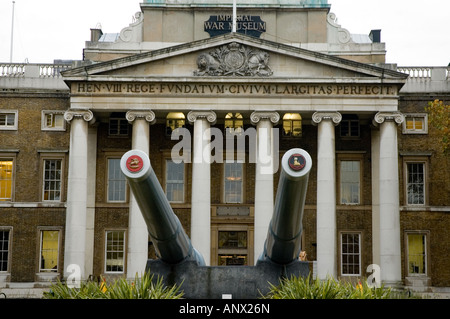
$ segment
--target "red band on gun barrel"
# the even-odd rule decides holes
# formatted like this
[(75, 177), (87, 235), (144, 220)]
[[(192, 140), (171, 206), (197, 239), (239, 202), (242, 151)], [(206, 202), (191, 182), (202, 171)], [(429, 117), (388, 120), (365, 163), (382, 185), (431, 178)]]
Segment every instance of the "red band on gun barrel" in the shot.
[(126, 164), (127, 169), (131, 172), (139, 172), (142, 168), (144, 163), (141, 157), (140, 157), (136, 155), (132, 155), (127, 159)]

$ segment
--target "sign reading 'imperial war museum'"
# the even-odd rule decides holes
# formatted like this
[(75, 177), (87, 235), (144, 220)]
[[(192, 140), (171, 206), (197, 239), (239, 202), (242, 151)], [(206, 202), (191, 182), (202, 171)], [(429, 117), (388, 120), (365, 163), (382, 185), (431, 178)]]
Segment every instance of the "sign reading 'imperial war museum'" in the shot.
[[(242, 15), (238, 15), (236, 18), (236, 32), (259, 38), (262, 32), (266, 32), (266, 22), (261, 20), (260, 16)], [(228, 33), (232, 31), (233, 17), (232, 15), (212, 15), (208, 20), (204, 22), (204, 31), (208, 33), (211, 37)]]

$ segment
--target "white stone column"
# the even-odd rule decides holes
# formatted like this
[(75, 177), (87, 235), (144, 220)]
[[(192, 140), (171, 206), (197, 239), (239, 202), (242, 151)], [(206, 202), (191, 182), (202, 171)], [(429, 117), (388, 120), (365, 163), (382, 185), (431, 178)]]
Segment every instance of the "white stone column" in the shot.
[[(141, 276), (145, 270), (148, 257), (148, 231), (145, 221), (133, 194), (130, 191), (129, 212), (129, 216), (127, 250), (127, 279), (134, 279), (136, 275)], [(155, 123), (155, 115), (153, 111), (146, 110), (144, 111), (133, 111), (135, 110), (126, 112), (126, 118), (131, 125), (132, 123), (132, 149), (140, 150), (149, 155), (150, 135), (150, 129), (149, 125)]]
[(401, 244), (400, 223), (399, 200), (399, 181), (398, 158), (397, 126), (404, 121), (404, 116), (399, 112), (378, 112), (374, 118), (374, 123), (379, 124), (380, 128), (379, 175), (379, 208), (380, 212), (379, 223), (380, 227), (379, 232), (380, 243), (379, 247), (380, 251), (380, 260), (381, 282), (387, 285), (396, 285), (401, 284)]
[(65, 120), (71, 124), (70, 131), (70, 143), (69, 158), (66, 221), (65, 238), (64, 261), (64, 279), (71, 275), (74, 280), (86, 280), (88, 275), (86, 272), (86, 237), (87, 215), (87, 197), (88, 181), (87, 177), (88, 169), (88, 122), (95, 120), (93, 114), (90, 110), (68, 110), (64, 115)]
[(342, 118), (341, 114), (337, 112), (315, 112), (312, 117), (313, 124), (318, 125), (317, 173), (317, 275), (319, 279), (323, 280), (330, 276), (337, 278), (337, 241), (336, 218), (336, 175), (335, 152), (335, 126), (339, 124)]
[(273, 125), (276, 125), (280, 119), (280, 115), (276, 112), (255, 111), (251, 114), (250, 119), (253, 125), (256, 125), (256, 144), (255, 199), (254, 209), (255, 213), (254, 220), (254, 259), (256, 264), (264, 249), (264, 245), (267, 235), (271, 219), (273, 215), (274, 203), (274, 185), (273, 174), (277, 171), (279, 159), (278, 144), (275, 145), (275, 139), (278, 139), (279, 134), (273, 134)]
[(211, 170), (210, 166), (211, 162), (211, 147), (210, 143), (211, 137), (210, 130), (210, 125), (215, 123), (217, 117), (214, 111), (190, 111), (187, 116), (189, 122), (194, 125), (193, 144), (192, 179), (191, 214), (191, 229), (190, 236), (193, 247), (195, 248), (203, 255), (206, 265), (210, 265), (211, 261), (211, 193)]

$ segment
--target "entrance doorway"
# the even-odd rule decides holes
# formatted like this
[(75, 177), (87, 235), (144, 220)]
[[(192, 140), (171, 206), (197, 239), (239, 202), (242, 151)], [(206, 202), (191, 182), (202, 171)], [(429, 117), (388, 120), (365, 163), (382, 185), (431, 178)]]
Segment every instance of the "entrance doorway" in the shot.
[[(250, 266), (254, 265), (254, 225), (253, 216), (236, 216), (232, 217), (228, 216), (216, 216), (213, 212), (211, 228), (211, 265), (216, 266)], [(253, 211), (253, 206), (251, 210)]]
[(248, 232), (244, 230), (238, 231), (233, 231), (220, 230), (218, 233), (218, 266), (226, 266), (231, 265), (235, 266), (244, 265), (248, 265)]

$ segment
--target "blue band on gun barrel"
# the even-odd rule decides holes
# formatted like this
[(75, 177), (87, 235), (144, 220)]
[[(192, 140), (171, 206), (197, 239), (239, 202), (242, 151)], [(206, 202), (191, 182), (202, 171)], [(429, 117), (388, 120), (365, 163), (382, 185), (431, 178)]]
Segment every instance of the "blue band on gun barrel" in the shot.
[(295, 153), (289, 157), (288, 162), (290, 168), (295, 171), (299, 171), (303, 169), (306, 165), (306, 160), (303, 155), (299, 154), (300, 153)]

